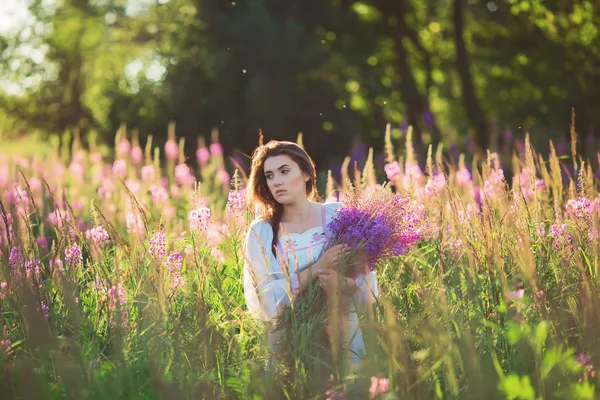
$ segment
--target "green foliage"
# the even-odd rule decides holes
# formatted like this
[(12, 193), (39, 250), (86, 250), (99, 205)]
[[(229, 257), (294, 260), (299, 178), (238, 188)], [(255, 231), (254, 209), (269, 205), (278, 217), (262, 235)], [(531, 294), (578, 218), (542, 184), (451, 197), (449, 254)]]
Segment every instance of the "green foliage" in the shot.
[[(480, 145), (503, 146), (502, 131), (512, 131), (515, 137), (529, 130), (560, 138), (566, 136), (572, 106), (576, 109), (578, 131), (593, 135), (599, 122), (595, 107), (599, 100), (593, 88), (600, 86), (597, 65), (600, 61), (599, 33), (600, 15), (597, 4), (589, 0), (565, 1), (513, 0), (506, 2), (471, 2), (452, 0), (437, 2), (380, 0), (372, 2), (306, 0), (297, 4), (260, 0), (217, 2), (198, 0), (173, 0), (156, 2), (71, 0), (51, 3), (33, 0), (28, 4), (35, 23), (0, 39), (0, 83), (0, 130), (9, 133), (39, 129), (43, 134), (58, 135), (77, 128), (85, 140), (92, 131), (108, 142), (122, 122), (139, 129), (142, 138), (152, 134), (158, 144), (165, 142), (167, 121), (176, 120), (179, 134), (191, 143), (217, 127), (226, 148), (250, 152), (260, 129), (269, 137), (291, 139), (304, 130), (306, 144), (318, 162), (333, 155), (339, 161), (350, 148), (350, 138), (357, 137), (369, 145), (381, 145), (385, 123), (392, 123), (395, 137), (401, 136), (401, 125), (413, 125), (416, 144), (442, 141), (448, 145), (472, 135)], [(536, 145), (545, 146), (547, 141), (534, 139)], [(463, 43), (466, 58), (458, 58)], [(333, 143), (340, 149), (329, 150)]]

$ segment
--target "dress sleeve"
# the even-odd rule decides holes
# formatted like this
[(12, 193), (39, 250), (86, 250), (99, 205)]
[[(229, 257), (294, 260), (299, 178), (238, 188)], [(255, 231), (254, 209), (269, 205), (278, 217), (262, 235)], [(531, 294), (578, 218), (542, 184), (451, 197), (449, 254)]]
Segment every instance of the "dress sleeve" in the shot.
[(298, 295), (299, 289), (298, 277), (295, 271), (290, 271), (286, 274), (282, 268), (280, 263), (273, 254), (270, 248), (272, 243), (273, 233), (271, 226), (265, 221), (255, 221), (251, 225), (246, 237), (245, 246), (244, 277), (244, 295), (249, 312), (254, 316), (264, 321), (273, 321), (285, 307), (290, 305), (290, 299)]
[(338, 209), (342, 206), (342, 204), (338, 202), (330, 202), (324, 204), (324, 213), (325, 219), (323, 228), (330, 239), (331, 237), (331, 232), (329, 229), (328, 225), (337, 214)]
[(359, 275), (355, 280), (357, 287), (357, 289), (354, 295), (354, 302), (359, 306), (367, 305), (371, 306), (379, 296), (379, 292), (377, 283), (377, 279), (376, 275), (374, 271), (369, 271), (368, 273), (363, 275)]

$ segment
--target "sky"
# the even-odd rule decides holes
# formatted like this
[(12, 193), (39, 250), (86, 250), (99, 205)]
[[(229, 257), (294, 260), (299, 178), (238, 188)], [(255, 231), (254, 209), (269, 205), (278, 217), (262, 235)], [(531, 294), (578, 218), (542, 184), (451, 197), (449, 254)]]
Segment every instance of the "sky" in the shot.
[(23, 27), (33, 23), (33, 17), (28, 10), (28, 0), (1, 0), (0, 13), (0, 35), (12, 33)]

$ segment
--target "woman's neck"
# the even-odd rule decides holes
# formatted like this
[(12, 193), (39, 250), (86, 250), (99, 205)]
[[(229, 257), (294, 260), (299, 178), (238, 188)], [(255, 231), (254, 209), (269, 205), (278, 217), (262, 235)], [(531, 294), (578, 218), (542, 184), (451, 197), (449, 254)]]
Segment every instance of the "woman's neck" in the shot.
[(282, 217), (280, 222), (291, 223), (296, 223), (305, 221), (309, 220), (311, 216), (312, 207), (312, 203), (308, 199), (289, 204), (284, 205)]

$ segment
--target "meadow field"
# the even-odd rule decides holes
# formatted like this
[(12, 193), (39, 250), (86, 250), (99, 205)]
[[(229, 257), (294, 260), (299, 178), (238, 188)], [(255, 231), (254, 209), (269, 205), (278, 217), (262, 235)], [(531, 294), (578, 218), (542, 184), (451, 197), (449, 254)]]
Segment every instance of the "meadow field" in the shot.
[[(283, 376), (264, 371), (269, 359), (264, 328), (246, 313), (243, 289), (244, 238), (254, 213), (243, 201), (247, 171), (237, 169), (216, 140), (196, 150), (196, 160), (186, 160), (174, 135), (163, 148), (140, 144), (120, 130), (112, 150), (82, 145), (77, 138), (69, 148), (54, 145), (20, 150), (17, 145), (0, 157), (0, 391), (2, 399), (351, 399), (595, 399), (600, 376), (596, 374), (600, 358), (600, 297), (598, 232), (600, 213), (597, 178), (588, 161), (576, 155), (576, 134), (572, 134), (572, 153), (559, 157), (551, 143), (549, 154), (538, 154), (526, 138), (524, 149), (501, 155), (489, 151), (486, 157), (449, 157), (442, 147), (429, 149), (428, 154), (414, 154), (409, 132), (401, 143), (385, 142), (386, 167), (375, 168), (372, 149), (363, 168), (357, 169), (346, 158), (340, 180), (321, 170), (322, 201), (342, 201), (349, 185), (368, 192), (385, 183), (424, 207), (430, 229), (415, 247), (377, 269), (380, 294), (377, 304), (360, 317), (369, 357), (352, 376), (339, 375), (333, 366), (325, 387), (299, 365)], [(512, 179), (504, 177), (510, 168)]]

